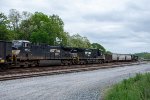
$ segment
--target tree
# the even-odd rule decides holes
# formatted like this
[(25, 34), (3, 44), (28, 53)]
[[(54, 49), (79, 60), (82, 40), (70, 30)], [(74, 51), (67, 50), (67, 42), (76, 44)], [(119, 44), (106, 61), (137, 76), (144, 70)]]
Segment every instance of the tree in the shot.
[(72, 35), (71, 38), (70, 45), (73, 47), (81, 47), (79, 48), (83, 47), (83, 43), (82, 38), (79, 34), (74, 34), (76, 35)]
[(18, 11), (15, 9), (11, 9), (9, 12), (9, 13), (8, 17), (10, 22), (10, 26), (11, 30), (18, 31), (19, 25), (21, 19), (21, 15), (20, 15), (19, 11)]
[[(32, 14), (28, 12), (24, 11), (23, 13), (22, 11), (22, 20), (20, 26), (20, 33), (19, 37), (20, 36), (19, 38), (27, 40), (31, 40), (30, 41), (35, 43), (36, 41), (37, 43), (41, 42), (40, 39), (39, 40), (39, 41), (36, 39), (36, 35), (38, 39), (39, 38), (41, 38), (37, 35), (39, 35), (41, 36), (43, 34), (41, 33), (42, 31), (44, 35), (45, 33), (48, 34), (49, 34), (49, 29), (50, 31), (49, 25), (50, 27), (49, 21), (50, 23), (49, 19), (50, 18), (46, 15), (40, 12), (36, 12), (33, 14)], [(51, 41), (48, 39), (47, 42), (48, 43)], [(49, 38), (49, 35), (46, 37)]]
[(8, 21), (6, 16), (2, 13), (0, 13), (0, 40), (9, 40), (8, 37), (8, 32), (7, 27)]
[(105, 48), (101, 45), (97, 43), (92, 43), (92, 47), (98, 49), (102, 50), (105, 54), (106, 51)]
[(61, 35), (61, 41), (60, 45), (67, 46), (69, 46), (70, 38), (70, 36), (68, 32), (63, 32)]
[(65, 42), (64, 39), (65, 41), (65, 37), (68, 35), (64, 32), (64, 23), (61, 18), (57, 15), (51, 15), (53, 16), (49, 16), (49, 27), (50, 31), (49, 29), (50, 41), (51, 39), (50, 44), (55, 45), (56, 40), (55, 42), (56, 38), (58, 38), (60, 40), (62, 40), (62, 42)]
[(146, 52), (141, 52), (143, 53), (135, 53), (135, 55), (139, 56), (137, 57), (144, 59), (142, 58), (146, 59), (150, 59), (150, 53)]
[(44, 43), (48, 44), (48, 38), (49, 40), (48, 35), (49, 34), (43, 31), (36, 31), (38, 32), (33, 32), (31, 35), (31, 39), (32, 43)]
[(107, 51), (104, 53), (108, 54), (112, 54), (112, 52), (111, 51)]
[(91, 44), (87, 37), (83, 37), (82, 40), (83, 40), (83, 44), (84, 48), (90, 48), (91, 46)]
[(73, 35), (71, 36), (69, 42), (70, 40), (70, 46), (75, 47), (86, 48), (90, 48), (91, 45), (89, 39), (88, 41), (87, 37), (83, 37), (78, 34)]
[(21, 20), (26, 20), (30, 18), (32, 14), (32, 13), (25, 11), (23, 11), (21, 17), (22, 15)]
[(35, 33), (41, 31), (48, 34), (48, 43), (51, 45), (55, 45), (56, 43), (56, 38), (59, 38), (59, 40), (66, 40), (62, 38), (66, 37), (65, 36), (64, 29), (63, 30), (64, 25), (62, 20), (59, 18), (60, 17), (56, 15), (48, 16), (40, 12), (35, 12), (28, 20), (22, 21), (21, 26), (21, 28), (22, 26), (24, 30), (25, 28), (27, 33), (30, 33), (26, 36), (29, 37), (32, 42), (32, 40), (29, 34), (34, 33), (35, 31)]
[(104, 52), (106, 51), (104, 47), (97, 43), (95, 43), (91, 44), (87, 37), (83, 37), (78, 34), (77, 34), (70, 36), (69, 33), (64, 31), (64, 23), (62, 19), (57, 15), (53, 15), (55, 14), (49, 16), (41, 12), (36, 12), (33, 14), (29, 12), (25, 11), (24, 11), (21, 13), (15, 9), (11, 9), (9, 12), (8, 18), (2, 13), (0, 13), (0, 40), (10, 40), (19, 39), (28, 40), (34, 43), (44, 43), (52, 45), (59, 45), (75, 47), (84, 48), (95, 48), (100, 49)]

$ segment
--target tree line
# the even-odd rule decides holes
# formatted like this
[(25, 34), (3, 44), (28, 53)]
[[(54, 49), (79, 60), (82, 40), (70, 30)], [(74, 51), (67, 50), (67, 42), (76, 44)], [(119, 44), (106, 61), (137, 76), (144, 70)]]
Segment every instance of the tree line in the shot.
[(101, 45), (98, 43), (91, 43), (88, 39), (87, 37), (82, 37), (82, 36), (78, 34), (70, 35), (69, 32), (64, 31), (64, 23), (62, 19), (57, 15), (53, 14), (54, 15), (47, 15), (41, 12), (39, 12), (31, 13), (26, 11), (20, 12), (15, 9), (11, 9), (10, 11), (9, 9), (9, 14), (6, 16), (4, 13), (0, 12), (0, 40), (5, 40), (9, 41), (16, 40), (28, 40), (32, 42), (33, 43), (43, 43), (51, 45), (59, 45), (75, 47), (90, 48), (96, 48), (100, 49), (104, 52), (106, 52), (105, 48)]
[(143, 53), (135, 53), (135, 56), (136, 54), (139, 58), (144, 59), (150, 59), (150, 53), (146, 52), (141, 52)]

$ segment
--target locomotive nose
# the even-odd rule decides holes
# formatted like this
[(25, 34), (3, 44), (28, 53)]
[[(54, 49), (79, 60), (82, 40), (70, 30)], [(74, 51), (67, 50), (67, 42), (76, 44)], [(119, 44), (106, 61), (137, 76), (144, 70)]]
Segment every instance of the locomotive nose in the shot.
[(19, 51), (18, 48), (14, 46), (12, 48), (12, 54), (14, 55), (18, 55), (20, 53), (20, 49)]
[(12, 50), (12, 54), (14, 55), (18, 55), (20, 52), (20, 50)]

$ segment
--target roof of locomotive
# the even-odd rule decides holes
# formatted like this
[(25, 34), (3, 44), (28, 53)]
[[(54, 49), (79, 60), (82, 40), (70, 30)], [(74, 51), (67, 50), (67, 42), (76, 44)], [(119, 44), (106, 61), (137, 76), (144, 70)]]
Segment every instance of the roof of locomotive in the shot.
[(26, 40), (14, 40), (11, 42), (26, 42), (30, 43), (30, 41)]

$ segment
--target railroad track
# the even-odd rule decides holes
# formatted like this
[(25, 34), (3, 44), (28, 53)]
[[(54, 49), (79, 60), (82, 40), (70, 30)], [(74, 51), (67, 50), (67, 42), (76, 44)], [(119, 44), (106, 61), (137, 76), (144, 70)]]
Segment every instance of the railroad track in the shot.
[[(139, 62), (137, 63), (125, 63), (121, 64), (123, 63), (113, 64), (107, 64), (99, 65), (101, 64), (86, 65), (80, 65), (74, 66), (74, 68), (59, 69), (47, 70), (48, 71), (42, 70), (40, 72), (40, 68), (38, 71), (32, 71), (32, 69), (30, 73), (30, 71), (28, 72), (24, 71), (23, 73), (22, 69), (19, 73), (15, 73), (15, 70), (13, 74), (11, 73), (6, 73), (2, 75), (0, 75), (0, 81), (10, 80), (17, 79), (25, 78), (34, 77), (42, 76), (51, 75), (61, 74), (68, 73), (79, 72), (84, 71), (88, 71), (102, 69), (108, 68), (119, 67), (127, 66), (131, 65), (129, 66), (133, 65), (144, 64), (144, 63)], [(80, 66), (82, 67), (79, 67)]]

